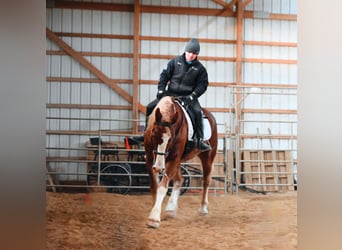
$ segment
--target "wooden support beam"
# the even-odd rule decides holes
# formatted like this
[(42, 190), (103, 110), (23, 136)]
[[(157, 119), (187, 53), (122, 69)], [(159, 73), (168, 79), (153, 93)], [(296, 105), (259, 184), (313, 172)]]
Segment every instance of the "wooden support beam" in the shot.
[[(140, 0), (135, 0), (134, 3), (134, 37), (133, 42), (134, 46), (133, 57), (133, 118), (134, 120), (138, 120), (139, 116), (138, 109), (137, 109), (139, 102), (138, 103), (139, 93), (139, 62), (140, 46), (140, 42), (139, 38), (140, 34)], [(133, 133), (137, 133), (138, 131), (138, 122), (133, 122)]]
[[(88, 33), (81, 33), (59, 32), (55, 32), (56, 35), (60, 37), (70, 37), (93, 38), (117, 39), (129, 40), (133, 40), (135, 37), (128, 35), (104, 34)], [(248, 41), (244, 40), (243, 43), (244, 45), (267, 46), (293, 47), (297, 47), (297, 43), (293, 42), (283, 42), (261, 41)], [(181, 42), (185, 42), (189, 41), (190, 37), (188, 38), (173, 37), (153, 36), (139, 36), (140, 41), (144, 40), (149, 41), (158, 41)], [(229, 44), (236, 44), (236, 40), (214, 39), (201, 38), (201, 43)], [(109, 55), (120, 56), (120, 55), (125, 56), (132, 55), (128, 53), (108, 53)]]
[(132, 40), (133, 38), (133, 36), (132, 35), (128, 35), (110, 34), (102, 34), (90, 33), (68, 32), (53, 32), (58, 36), (76, 37), (89, 38), (96, 38), (115, 39), (121, 39)]
[[(243, 62), (260, 63), (265, 63), (286, 64), (297, 64), (297, 60), (281, 59), (256, 58), (241, 58), (242, 63)], [(129, 58), (134, 58), (134, 54), (111, 53), (107, 52), (78, 52), (79, 55), (84, 56), (108, 57)], [(231, 62), (235, 62), (237, 59), (233, 57), (218, 57), (206, 56), (202, 56), (199, 58), (203, 61), (214, 61)], [(163, 59), (168, 60), (172, 59), (175, 55), (165, 55), (145, 54), (141, 54), (137, 56), (140, 58), (151, 59)], [(48, 55), (64, 55), (68, 54), (67, 52), (63, 51), (53, 51), (49, 50), (45, 52)]]
[(297, 47), (297, 43), (291, 42), (280, 42), (262, 41), (246, 41), (246, 40), (242, 42), (244, 45), (259, 46), (270, 46), (287, 47)]
[[(80, 83), (84, 82), (89, 83), (99, 83), (103, 82), (99, 79), (97, 78), (87, 78), (69, 77), (46, 77), (46, 81), (55, 82), (76, 82)], [(112, 79), (110, 80), (118, 84), (121, 83), (132, 84), (133, 81), (130, 79)]]
[[(233, 11), (230, 8), (220, 9), (196, 8), (186, 7), (159, 6), (149, 5), (140, 5), (140, 13), (148, 13), (171, 14), (191, 15), (200, 16), (221, 16), (225, 17), (229, 16), (234, 17), (235, 15)], [(78, 9), (96, 10), (111, 11), (134, 12), (134, 4), (121, 4), (103, 3), (81, 2), (76, 2), (56, 0), (52, 7), (55, 8)]]
[(239, 0), (231, 0), (228, 5), (231, 10), (233, 11), (233, 7), (237, 2)]
[(78, 9), (95, 10), (116, 11), (129, 12), (133, 12), (135, 7), (131, 4), (123, 4), (103, 3), (83, 2), (70, 1), (60, 0), (55, 0), (52, 6), (54, 8), (61, 8)]
[(248, 109), (246, 108), (241, 110), (242, 113), (257, 113), (274, 114), (284, 114), (288, 115), (290, 114), (294, 115), (297, 114), (297, 110), (279, 109)]
[(281, 59), (272, 59), (254, 58), (245, 58), (241, 60), (244, 62), (257, 63), (261, 63), (278, 64), (297, 64), (297, 60)]
[(152, 6), (146, 6), (142, 5), (141, 8), (141, 12), (146, 13), (170, 14), (183, 15), (205, 16), (214, 16), (229, 17), (233, 17), (236, 15), (235, 14), (230, 8), (220, 9), (197, 8), (183, 7), (172, 7), (156, 6), (150, 5)]
[(220, 5), (225, 8), (228, 7), (228, 4), (222, 0), (211, 0), (214, 2)]
[[(236, 54), (236, 84), (241, 86), (242, 82), (242, 67), (243, 47), (243, 16), (244, 10), (242, 2), (242, 0), (239, 0), (237, 4), (237, 33)], [(236, 97), (236, 102), (237, 120), (240, 120), (241, 116), (241, 104), (243, 96), (237, 92)], [(241, 92), (241, 89), (237, 89), (238, 92)], [(237, 125), (237, 130), (239, 130), (239, 125)]]
[(293, 135), (277, 135), (259, 134), (242, 134), (240, 135), (241, 139), (273, 139), (286, 140), (290, 140), (297, 139), (297, 136)]
[(244, 8), (249, 4), (250, 4), (252, 0), (246, 0), (243, 4)]
[[(210, 81), (209, 86), (218, 87), (236, 87), (234, 88), (243, 87), (248, 87), (250, 88), (255, 87), (260, 88), (281, 89), (297, 89), (297, 83), (282, 84), (280, 83), (248, 83), (244, 82), (241, 86), (235, 84), (237, 83), (233, 82), (211, 82)], [(96, 78), (85, 78), (65, 77), (46, 77), (46, 81), (50, 82), (54, 82), (87, 83), (99, 83), (103, 82), (100, 79)], [(140, 80), (139, 83), (141, 85), (156, 85), (158, 84), (158, 80)], [(121, 83), (132, 84), (134, 80), (128, 79), (113, 79), (111, 80), (117, 83), (117, 84)]]
[[(91, 72), (95, 75), (112, 89), (115, 91), (130, 103), (133, 103), (133, 99), (132, 96), (123, 89), (115, 82), (114, 82), (109, 78), (101, 71), (98, 69), (79, 53), (67, 44), (55, 34), (50, 29), (46, 28), (46, 34), (49, 39), (54, 42), (63, 49), (71, 56), (77, 61), (85, 67)], [(139, 103), (138, 102), (137, 106), (140, 112), (141, 112), (145, 114), (146, 110), (145, 106), (144, 106)]]
[(108, 110), (132, 110), (132, 106), (125, 105), (127, 106), (121, 105), (103, 105), (85, 104), (48, 104), (47, 103), (46, 108), (55, 109), (89, 109)]
[[(140, 5), (140, 12), (143, 13), (174, 14), (183, 15), (206, 16), (215, 16), (230, 17), (234, 17), (237, 15), (233, 10), (233, 6), (240, 0), (233, 0), (227, 4), (229, 8), (219, 9), (198, 8), (184, 7), (179, 7), (144, 5)], [(82, 2), (64, 1), (60, 0), (56, 0), (52, 6), (48, 6), (48, 8), (80, 9), (93, 10), (113, 11), (130, 12), (134, 12), (134, 4), (122, 4), (102, 3)], [(268, 19), (281, 20), (297, 20), (297, 15), (287, 14), (274, 14), (270, 13)], [(254, 18), (254, 12), (252, 11), (244, 11), (244, 18)], [(249, 4), (251, 0), (247, 0), (241, 4), (245, 6)], [(223, 1), (217, 0), (217, 4), (218, 3)]]
[[(289, 14), (279, 14), (269, 13), (266, 19), (271, 20), (279, 20), (296, 21), (297, 19), (297, 15)], [(244, 16), (244, 18), (249, 18), (253, 19), (258, 17), (255, 17), (255, 12), (253, 11), (245, 11)]]

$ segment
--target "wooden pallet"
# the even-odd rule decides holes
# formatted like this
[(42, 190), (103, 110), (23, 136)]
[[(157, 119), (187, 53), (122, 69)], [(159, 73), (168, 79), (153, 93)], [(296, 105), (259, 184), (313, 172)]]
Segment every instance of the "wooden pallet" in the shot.
[[(246, 184), (250, 184), (249, 187), (259, 191), (283, 191), (287, 190), (292, 191), (294, 190), (293, 181), (291, 152), (286, 150), (282, 151), (277, 150), (277, 151), (270, 150), (268, 151), (259, 150), (257, 151), (243, 151), (243, 160), (246, 160), (242, 164), (242, 172), (250, 172), (242, 175), (242, 183)], [(272, 184), (270, 185), (263, 185), (265, 184)]]

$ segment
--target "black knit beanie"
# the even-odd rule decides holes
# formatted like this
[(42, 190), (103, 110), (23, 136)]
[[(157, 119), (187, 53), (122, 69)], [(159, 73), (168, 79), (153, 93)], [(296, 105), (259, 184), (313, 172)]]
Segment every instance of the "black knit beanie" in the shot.
[(185, 47), (185, 51), (188, 52), (192, 52), (198, 55), (200, 51), (200, 45), (198, 39), (194, 38), (192, 38), (187, 44)]

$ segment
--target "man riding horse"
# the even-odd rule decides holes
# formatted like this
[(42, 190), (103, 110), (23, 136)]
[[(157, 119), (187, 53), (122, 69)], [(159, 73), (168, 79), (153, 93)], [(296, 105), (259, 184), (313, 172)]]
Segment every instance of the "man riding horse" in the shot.
[[(206, 151), (211, 150), (211, 146), (204, 142), (203, 119), (202, 110), (198, 98), (207, 91), (208, 83), (208, 77), (207, 70), (197, 58), (200, 51), (200, 45), (198, 39), (194, 38), (185, 45), (185, 52), (181, 55), (176, 57), (169, 61), (165, 69), (161, 72), (156, 99), (148, 104), (146, 110), (146, 124), (149, 116), (159, 101), (164, 96), (184, 97), (183, 100), (190, 112), (194, 117), (192, 119), (194, 123), (196, 146), (202, 151)], [(140, 136), (135, 139), (142, 141), (144, 140), (144, 136)]]

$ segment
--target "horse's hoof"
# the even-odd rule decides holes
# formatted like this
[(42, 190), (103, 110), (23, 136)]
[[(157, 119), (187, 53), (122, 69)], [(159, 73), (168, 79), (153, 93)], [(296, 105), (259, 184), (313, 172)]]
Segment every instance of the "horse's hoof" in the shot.
[(148, 223), (147, 221), (146, 226), (149, 228), (159, 228), (160, 226), (160, 221), (152, 219), (148, 219)]
[(208, 213), (208, 209), (202, 208), (200, 208), (199, 211), (199, 215), (204, 216), (206, 216)]
[(175, 210), (168, 210), (166, 211), (165, 212), (166, 216), (169, 218), (175, 218), (177, 213)]

